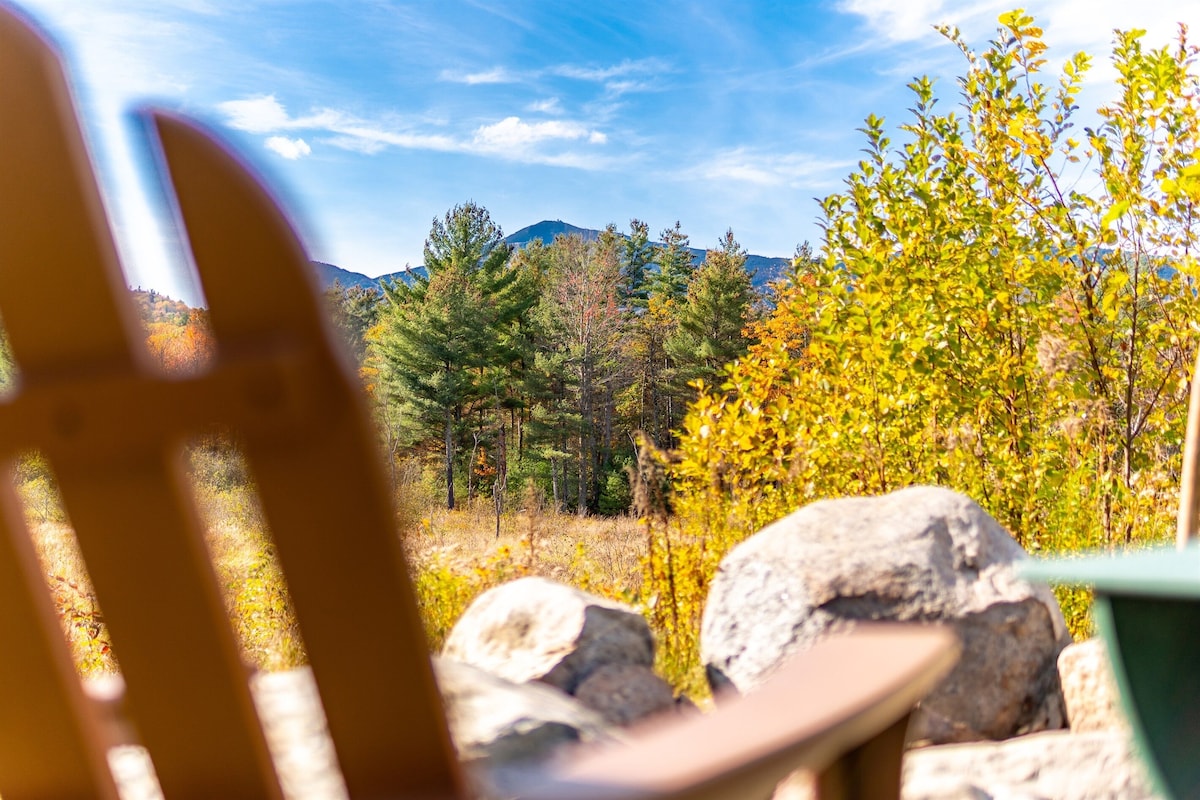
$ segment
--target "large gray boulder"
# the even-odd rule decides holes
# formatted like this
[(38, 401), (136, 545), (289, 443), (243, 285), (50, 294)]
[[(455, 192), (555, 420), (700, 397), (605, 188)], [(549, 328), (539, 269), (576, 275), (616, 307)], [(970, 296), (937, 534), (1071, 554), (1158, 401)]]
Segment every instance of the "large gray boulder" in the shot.
[(654, 640), (646, 620), (631, 608), (540, 577), (527, 577), (498, 586), (482, 594), (470, 605), (448, 635), (442, 654), (447, 658), (466, 663), (513, 682), (542, 681), (571, 695), (599, 666), (627, 664), (651, 667), (654, 659)]
[(1016, 579), (1012, 564), (1025, 557), (1020, 545), (972, 500), (947, 489), (915, 486), (881, 497), (817, 501), (768, 527), (732, 550), (722, 562), (711, 589), (702, 623), (701, 656), (714, 689), (748, 690), (762, 683), (787, 655), (806, 649), (831, 633), (852, 629), (859, 620), (950, 623), (963, 641), (960, 664), (922, 704), (909, 735), (916, 741), (943, 743), (1002, 738), (1064, 726), (1065, 718), (1055, 658), (1070, 639), (1063, 618), (1050, 590)]

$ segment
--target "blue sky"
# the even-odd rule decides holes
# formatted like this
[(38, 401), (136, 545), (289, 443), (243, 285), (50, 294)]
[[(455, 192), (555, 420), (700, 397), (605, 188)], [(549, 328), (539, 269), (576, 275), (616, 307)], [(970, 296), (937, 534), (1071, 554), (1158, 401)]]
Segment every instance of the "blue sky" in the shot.
[[(151, 287), (194, 303), (199, 297), (147, 188), (156, 179), (128, 110), (149, 103), (196, 116), (217, 128), (262, 171), (293, 213), (313, 257), (371, 276), (418, 264), (432, 219), (469, 198), (485, 206), (507, 233), (546, 218), (594, 228), (641, 217), (655, 234), (679, 220), (695, 247), (713, 246), (728, 227), (751, 253), (787, 257), (801, 240), (819, 241), (816, 198), (837, 190), (858, 158), (863, 139), (855, 130), (871, 112), (902, 123), (910, 99), (905, 85), (915, 74), (938, 76), (943, 106), (953, 103), (961, 55), (930, 27), (939, 21), (957, 25), (981, 48), (1011, 2), (919, 0), (830, 0), (819, 2), (611, 2), (308, 0), (17, 0), (66, 49), (131, 286)], [(1107, 55), (1113, 27), (1148, 29), (1147, 45), (1167, 44), (1179, 21), (1189, 22), (1200, 40), (1200, 0), (1047, 0), (1024, 4), (1043, 26), (1055, 62), (1077, 49)], [(1100, 58), (1083, 101), (1085, 109), (1111, 95), (1111, 72)]]

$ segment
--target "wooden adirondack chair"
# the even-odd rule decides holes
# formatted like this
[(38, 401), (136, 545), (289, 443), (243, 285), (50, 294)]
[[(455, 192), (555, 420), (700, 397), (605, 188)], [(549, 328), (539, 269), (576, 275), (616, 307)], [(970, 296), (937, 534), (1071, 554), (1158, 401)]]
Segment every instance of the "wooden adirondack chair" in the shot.
[[(0, 405), (0, 450), (10, 462), (19, 452), (37, 448), (52, 463), (123, 672), (127, 721), (150, 757), (166, 798), (242, 798), (283, 796), (192, 503), (181, 455), (182, 441), (217, 424), (239, 433), (289, 587), (341, 772), (352, 798), (466, 798), (425, 645), (371, 422), (353, 372), (331, 341), (307, 257), (282, 212), (242, 164), (194, 124), (169, 114), (148, 114), (188, 246), (208, 299), (218, 354), (203, 374), (180, 378), (161, 375), (148, 361), (59, 59), (47, 41), (16, 12), (0, 5), (0, 307), (20, 376), (17, 386)], [(957, 645), (944, 629), (869, 630), (830, 642), (783, 669), (770, 688), (689, 723), (634, 735), (634, 746), (588, 754), (537, 777), (529, 797), (749, 797), (800, 765), (817, 770), (827, 796), (896, 797), (905, 720), (912, 707), (952, 665)], [(114, 739), (98, 704), (86, 694), (76, 676), (12, 486), (0, 489), (0, 787), (4, 800), (118, 796), (105, 756)]]

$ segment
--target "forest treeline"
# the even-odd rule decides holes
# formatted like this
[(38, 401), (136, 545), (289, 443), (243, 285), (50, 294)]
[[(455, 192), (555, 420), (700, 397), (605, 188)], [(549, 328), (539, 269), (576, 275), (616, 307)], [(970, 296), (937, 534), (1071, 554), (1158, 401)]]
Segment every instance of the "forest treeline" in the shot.
[(336, 325), (350, 344), (375, 405), (393, 460), (415, 456), (436, 467), (437, 484), (448, 508), (484, 496), (501, 508), (521, 500), (529, 487), (558, 509), (585, 513), (624, 514), (631, 502), (630, 473), (641, 432), (660, 449), (673, 447), (688, 404), (697, 397), (694, 381), (714, 381), (727, 363), (741, 356), (754, 341), (749, 325), (763, 307), (746, 268), (746, 253), (730, 231), (696, 264), (679, 223), (663, 232), (661, 244), (651, 243), (647, 223), (634, 219), (624, 236), (611, 224), (593, 241), (572, 234), (514, 249), (483, 207), (467, 201), (434, 221), (424, 249), (425, 274), (386, 285), (383, 293), (336, 285), (326, 292)]
[[(701, 261), (696, 259), (678, 222), (662, 234), (663, 243), (651, 242), (647, 223), (634, 219), (626, 236), (610, 225), (593, 241), (575, 234), (517, 249), (503, 241), (503, 233), (483, 207), (468, 201), (435, 220), (425, 247), (425, 274), (384, 285), (384, 292), (335, 284), (324, 292), (328, 310), (372, 399), (395, 478), (400, 465), (420, 464), (425, 494), (440, 495), (448, 508), (484, 497), (501, 511), (529, 502), (528, 488), (553, 509), (580, 513), (623, 514), (631, 508), (631, 469), (642, 432), (653, 447), (673, 448), (687, 407), (697, 396), (696, 381), (712, 381), (756, 340), (749, 324), (760, 316), (767, 298), (754, 289), (743, 249), (729, 230)], [(169, 373), (201, 372), (216, 350), (206, 309), (189, 307), (155, 291), (133, 291), (151, 358)], [(0, 336), (0, 384), (13, 379), (13, 359)]]

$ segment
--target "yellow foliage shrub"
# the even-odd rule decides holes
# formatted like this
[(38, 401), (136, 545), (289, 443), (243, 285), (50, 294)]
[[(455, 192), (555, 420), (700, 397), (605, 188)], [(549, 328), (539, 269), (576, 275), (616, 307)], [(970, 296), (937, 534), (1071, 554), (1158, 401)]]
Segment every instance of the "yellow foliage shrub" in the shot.
[[(673, 488), (671, 521), (649, 516), (645, 591), (669, 637), (663, 654), (676, 676), (690, 670), (703, 598), (721, 555), (765, 524), (815, 499), (884, 493), (913, 484), (945, 485), (973, 497), (1031, 552), (1054, 553), (1088, 547), (1121, 548), (1169, 539), (1173, 528), (1188, 385), (1200, 332), (1200, 267), (1194, 254), (1200, 223), (1194, 212), (1194, 175), (1200, 155), (1198, 52), (1181, 29), (1177, 46), (1144, 51), (1140, 31), (1118, 34), (1112, 62), (1121, 79), (1117, 99), (1096, 112), (1104, 122), (1080, 142), (1067, 135), (1089, 57), (1078, 53), (1046, 84), (1043, 33), (1023, 12), (1002, 15), (999, 34), (984, 53), (974, 53), (953, 29), (942, 31), (966, 56), (961, 105), (952, 113), (938, 113), (930, 79), (913, 80), (914, 104), (902, 146), (893, 146), (882, 119), (872, 116), (865, 122), (866, 154), (840, 192), (822, 201), (822, 256), (810, 262), (756, 332), (762, 342), (728, 370), (723, 385), (705, 388), (685, 419), (676, 458), (666, 468)], [(1086, 593), (1061, 589), (1058, 594), (1075, 635), (1088, 631)], [(1102, 181), (1087, 195), (1063, 189), (1088, 159)]]

